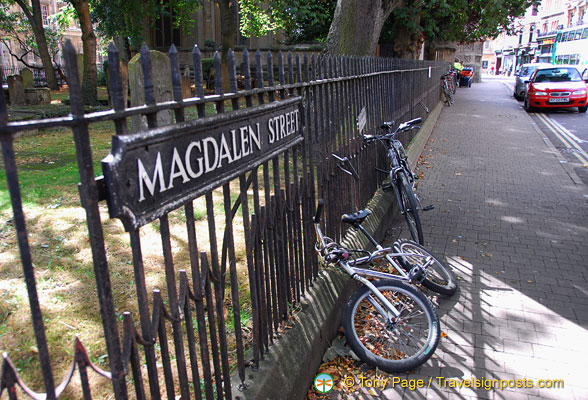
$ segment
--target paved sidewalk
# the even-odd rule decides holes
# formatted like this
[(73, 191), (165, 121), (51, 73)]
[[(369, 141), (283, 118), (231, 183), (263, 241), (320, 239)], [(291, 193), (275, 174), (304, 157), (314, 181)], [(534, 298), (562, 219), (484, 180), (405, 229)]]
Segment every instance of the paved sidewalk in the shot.
[[(510, 87), (499, 79), (488, 79), (469, 88), (459, 88), (454, 106), (444, 108), (424, 151), (419, 170), (425, 175), (419, 182), (418, 193), (424, 205), (434, 204), (436, 209), (421, 214), (426, 246), (446, 258), (458, 276), (460, 289), (452, 298), (438, 298), (443, 336), (435, 355), (422, 367), (409, 374), (377, 374), (388, 382), (385, 390), (365, 388), (352, 396), (333, 393), (329, 398), (400, 399), (588, 399), (588, 187), (572, 179), (570, 168), (559, 162), (563, 158), (538, 129), (531, 118), (513, 98)], [(390, 237), (409, 235), (404, 221), (392, 228)], [(495, 385), (492, 380), (516, 387), (477, 389), (474, 384)], [(402, 388), (401, 384), (415, 384), (421, 378), (425, 388)], [(564, 387), (539, 389), (539, 384)], [(392, 386), (394, 379), (406, 379)]]
[[(400, 378), (432, 380), (429, 388), (412, 391), (408, 389), (388, 388), (382, 393), (384, 398), (426, 398), (535, 399), (588, 399), (588, 187), (574, 183), (554, 152), (535, 128), (532, 121), (499, 80), (488, 80), (468, 88), (459, 88), (454, 106), (445, 108), (423, 153), (424, 161), (419, 167), (425, 176), (419, 183), (418, 193), (424, 204), (435, 204), (436, 209), (423, 214), (422, 221), (426, 245), (438, 254), (446, 256), (459, 277), (460, 291), (449, 299), (439, 299), (442, 331), (446, 333), (433, 359), (414, 373)], [(477, 389), (448, 387), (469, 379), (527, 379), (533, 381), (533, 388)], [(564, 389), (537, 388), (540, 379), (563, 380)]]

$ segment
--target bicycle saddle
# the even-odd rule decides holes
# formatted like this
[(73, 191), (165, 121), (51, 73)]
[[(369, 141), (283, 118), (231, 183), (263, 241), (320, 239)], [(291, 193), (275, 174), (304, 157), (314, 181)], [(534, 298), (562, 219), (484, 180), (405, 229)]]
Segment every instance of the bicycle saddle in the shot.
[(353, 225), (356, 226), (362, 223), (371, 213), (371, 211), (367, 209), (363, 209), (365, 210), (360, 210), (354, 213), (348, 214), (344, 214), (342, 217), (342, 222), (348, 223)]

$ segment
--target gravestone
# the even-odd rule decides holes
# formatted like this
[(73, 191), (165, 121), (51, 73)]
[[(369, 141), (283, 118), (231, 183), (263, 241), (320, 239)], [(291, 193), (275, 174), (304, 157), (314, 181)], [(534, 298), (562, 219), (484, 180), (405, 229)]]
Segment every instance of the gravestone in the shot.
[(27, 105), (51, 104), (51, 90), (48, 88), (25, 88), (25, 97)]
[(23, 81), (24, 88), (33, 88), (34, 86), (34, 80), (32, 70), (26, 68), (20, 71), (20, 76), (22, 77)]
[(181, 77), (182, 97), (184, 99), (192, 97), (192, 87), (191, 89), (192, 82), (190, 78), (190, 70), (189, 66), (186, 66)]
[[(171, 73), (171, 64), (168, 56), (161, 52), (154, 50), (150, 50), (150, 55), (152, 70), (151, 74), (154, 91), (154, 96), (156, 103), (171, 101), (173, 98), (172, 94)], [(129, 84), (131, 99), (131, 107), (139, 106), (145, 104), (144, 80), (142, 67), (139, 53), (132, 58), (128, 64), (128, 70)], [(147, 122), (146, 117), (136, 115), (131, 118), (131, 132), (136, 132), (147, 128)], [(157, 125), (161, 126), (172, 124), (172, 110), (164, 110), (157, 113)]]
[(22, 105), (26, 104), (25, 93), (23, 82), (23, 78), (19, 75), (12, 75), (7, 78), (8, 82), (8, 88), (10, 103), (12, 105)]

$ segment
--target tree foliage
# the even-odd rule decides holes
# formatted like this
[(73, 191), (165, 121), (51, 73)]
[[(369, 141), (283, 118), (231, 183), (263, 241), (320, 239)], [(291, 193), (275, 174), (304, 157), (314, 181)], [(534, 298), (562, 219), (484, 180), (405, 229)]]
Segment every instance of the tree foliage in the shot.
[[(9, 51), (11, 56), (29, 68), (40, 68), (32, 65), (28, 61), (28, 55), (32, 54), (37, 57), (40, 57), (37, 42), (30, 23), (25, 14), (21, 12), (13, 12), (5, 2), (0, 5), (0, 39)], [(46, 28), (45, 32), (48, 44), (48, 48), (55, 66), (58, 64), (56, 58), (59, 49), (58, 45), (62, 31), (57, 29)], [(11, 46), (11, 42), (17, 44), (20, 51), (18, 52)]]
[(243, 36), (249, 37), (253, 36), (260, 37), (277, 30), (283, 30), (287, 36), (287, 42), (290, 44), (317, 41), (321, 42), (325, 40), (328, 33), (329, 26), (333, 17), (336, 4), (336, 0), (312, 0), (298, 1), (276, 0), (267, 1), (255, 0), (239, 0), (240, 14), (240, 31)]
[(193, 14), (201, 7), (201, 2), (193, 0), (176, 0), (172, 1), (154, 0), (92, 0), (92, 17), (97, 26), (97, 31), (103, 36), (111, 38), (118, 36), (128, 38), (133, 47), (139, 48), (143, 40), (143, 21), (149, 21), (154, 22), (163, 16), (174, 15), (174, 26), (189, 30), (194, 26)]
[(461, 42), (472, 42), (496, 37), (500, 32), (510, 32), (515, 18), (524, 14), (527, 8), (537, 3), (537, 0), (498, 0), (494, 1), (482, 0), (420, 0), (412, 2), (404, 2), (403, 6), (395, 9), (383, 28), (380, 42), (392, 42), (399, 37), (394, 26), (402, 26), (405, 35), (411, 35), (421, 36), (428, 42), (454, 41)]
[[(40, 57), (45, 73), (47, 84), (51, 89), (58, 89), (58, 85), (54, 68), (54, 61), (50, 51), (48, 42), (52, 39), (47, 37), (47, 32), (42, 23), (41, 6), (39, 0), (30, 0), (30, 2), (22, 0), (0, 0), (4, 15), (14, 14), (6, 20), (10, 23), (10, 18), (14, 17), (19, 26), (7, 27), (9, 32), (16, 32), (14, 39), (24, 51), (31, 52)], [(21, 12), (13, 13), (9, 8), (17, 5), (20, 7)], [(26, 31), (19, 32), (17, 31), (23, 27)], [(18, 58), (16, 53), (12, 52), (12, 56)], [(27, 38), (28, 37), (34, 37), (34, 42)], [(27, 66), (26, 62), (22, 62)], [(6, 47), (11, 48), (11, 46)]]

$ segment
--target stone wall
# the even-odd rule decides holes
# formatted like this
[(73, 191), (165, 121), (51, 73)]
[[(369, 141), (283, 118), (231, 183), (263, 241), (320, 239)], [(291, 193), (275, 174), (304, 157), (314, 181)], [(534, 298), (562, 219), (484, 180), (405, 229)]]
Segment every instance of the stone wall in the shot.
[(456, 52), (455, 57), (459, 58), (461, 63), (465, 66), (473, 66), (475, 74), (473, 82), (481, 82), (481, 68), (483, 52), (483, 42), (473, 42), (475, 43), (463, 44), (458, 44)]

